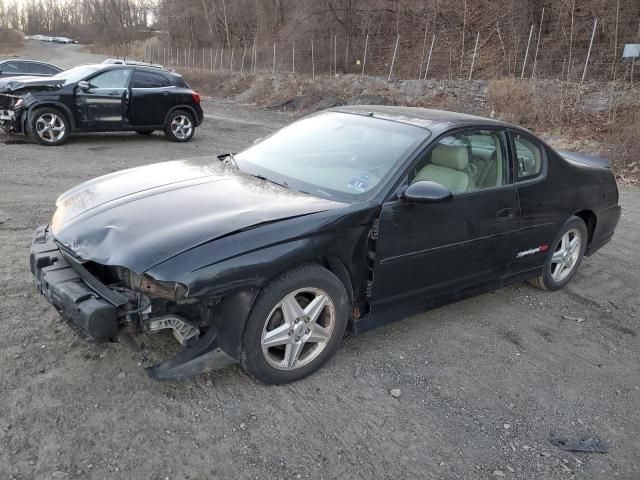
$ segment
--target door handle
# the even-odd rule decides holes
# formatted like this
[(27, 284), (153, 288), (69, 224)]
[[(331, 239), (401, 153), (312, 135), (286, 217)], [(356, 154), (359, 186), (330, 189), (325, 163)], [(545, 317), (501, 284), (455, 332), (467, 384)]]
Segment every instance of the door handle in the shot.
[(497, 212), (496, 216), (497, 220), (502, 221), (509, 220), (513, 218), (514, 218), (514, 209), (512, 208), (505, 208)]

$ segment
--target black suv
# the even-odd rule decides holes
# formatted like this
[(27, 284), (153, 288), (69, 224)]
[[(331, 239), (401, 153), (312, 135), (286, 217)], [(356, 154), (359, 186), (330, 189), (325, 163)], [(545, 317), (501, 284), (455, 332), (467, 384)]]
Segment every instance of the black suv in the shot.
[(52, 76), (63, 71), (63, 69), (55, 65), (43, 62), (19, 59), (12, 59), (8, 60), (0, 61), (0, 77), (29, 76)]
[(202, 123), (203, 113), (200, 103), (200, 96), (179, 75), (157, 67), (137, 65), (96, 64), (76, 67), (51, 77), (39, 79), (11, 79), (6, 82), (0, 82), (0, 125), (5, 131), (32, 135), (37, 142), (44, 145), (60, 145), (66, 141), (70, 133), (77, 132), (134, 131), (147, 135), (156, 130), (164, 130), (166, 137), (171, 141), (185, 142), (191, 139), (197, 126)]

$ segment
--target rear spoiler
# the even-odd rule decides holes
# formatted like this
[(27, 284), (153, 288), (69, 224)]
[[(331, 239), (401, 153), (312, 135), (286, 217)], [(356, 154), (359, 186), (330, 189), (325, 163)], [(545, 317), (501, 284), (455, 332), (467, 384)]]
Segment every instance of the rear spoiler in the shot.
[(570, 161), (592, 166), (603, 168), (610, 168), (610, 164), (609, 160), (599, 157), (592, 155), (585, 154), (567, 151), (565, 150), (556, 150), (557, 153), (562, 157)]

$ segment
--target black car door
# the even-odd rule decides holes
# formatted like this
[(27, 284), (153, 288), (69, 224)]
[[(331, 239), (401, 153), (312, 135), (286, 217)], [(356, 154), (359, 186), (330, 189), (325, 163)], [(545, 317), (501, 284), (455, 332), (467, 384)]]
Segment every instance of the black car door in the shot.
[(382, 205), (377, 243), (372, 296), (377, 313), (393, 307), (399, 300), (405, 304), (422, 304), (437, 303), (437, 298), (461, 296), (466, 289), (485, 284), (494, 284), (498, 286), (512, 256), (518, 224), (518, 199), (512, 176), (505, 132), (499, 129), (475, 128), (458, 130), (443, 137), (429, 146), (425, 153), (411, 168), (399, 189), (421, 180), (435, 181), (447, 187), (454, 194), (450, 200), (431, 204), (410, 203), (396, 195)]
[(562, 177), (549, 175), (550, 166), (545, 146), (532, 136), (520, 131), (511, 130), (509, 133), (515, 166), (515, 177), (521, 209), (519, 232), (515, 242), (516, 250), (509, 272), (510, 275), (524, 275), (543, 266), (547, 258), (554, 239), (564, 221), (567, 217), (565, 200), (555, 193), (564, 187), (563, 183), (553, 184), (552, 179), (563, 181)]
[(96, 130), (118, 130), (123, 128), (126, 102), (129, 94), (128, 87), (132, 68), (117, 68), (104, 71), (87, 79), (88, 88), (82, 88), (81, 83), (75, 88), (75, 104), (78, 124), (82, 128)]
[(166, 116), (171, 107), (176, 104), (175, 88), (168, 77), (159, 72), (153, 72), (140, 69), (136, 69), (133, 74), (131, 82), (131, 101), (129, 109), (129, 120), (132, 126), (162, 126)]

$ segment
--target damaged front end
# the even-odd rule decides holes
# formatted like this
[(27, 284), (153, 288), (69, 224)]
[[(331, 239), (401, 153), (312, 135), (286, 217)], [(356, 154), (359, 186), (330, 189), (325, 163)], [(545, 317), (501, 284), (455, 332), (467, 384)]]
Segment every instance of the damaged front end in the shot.
[(4, 79), (0, 83), (0, 127), (7, 132), (14, 133), (27, 133), (27, 128), (26, 123), (27, 117), (26, 113), (31, 105), (37, 101), (32, 93), (47, 92), (60, 89), (62, 85), (61, 80), (48, 78), (44, 79), (36, 77), (27, 79)]
[(234, 334), (220, 341), (219, 329), (214, 318), (222, 308), (222, 297), (209, 298), (205, 301), (189, 298), (187, 288), (181, 284), (157, 281), (147, 275), (135, 273), (125, 268), (100, 265), (92, 262), (80, 262), (56, 242), (47, 226), (41, 226), (35, 231), (30, 254), (30, 267), (38, 289), (56, 309), (68, 325), (81, 337), (90, 342), (120, 341), (130, 347), (139, 348), (132, 335), (142, 333), (150, 334), (169, 329), (184, 349), (174, 357), (148, 369), (149, 377), (158, 380), (184, 378), (226, 366), (238, 362), (241, 336)]
[(0, 93), (0, 127), (7, 132), (14, 133), (23, 133), (25, 129), (23, 119), (23, 113), (27, 111), (25, 99), (20, 95), (4, 93)]

